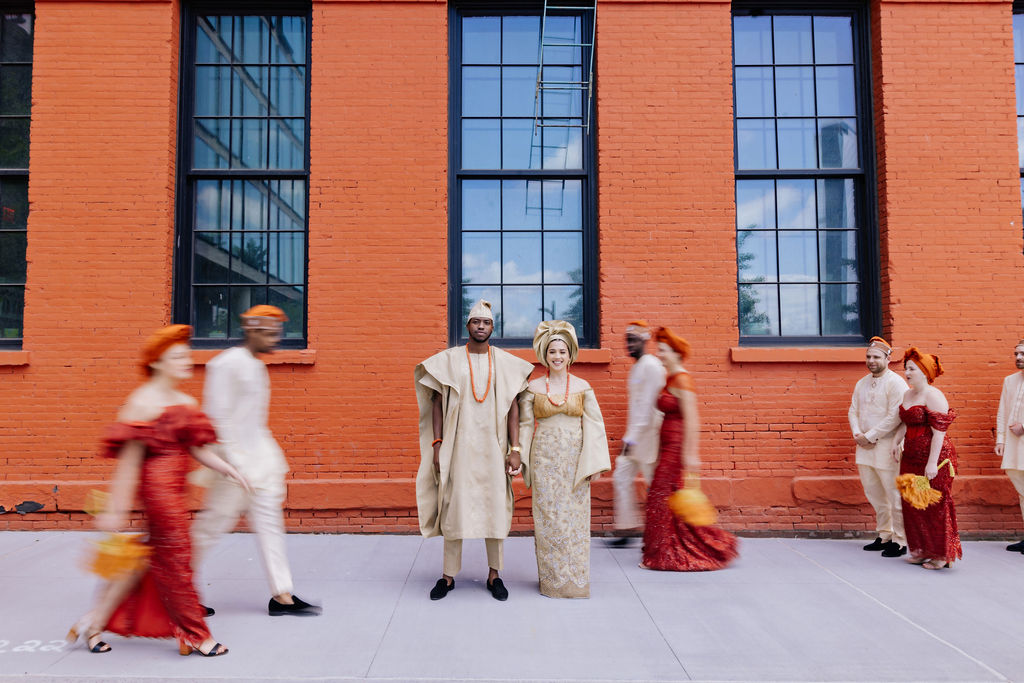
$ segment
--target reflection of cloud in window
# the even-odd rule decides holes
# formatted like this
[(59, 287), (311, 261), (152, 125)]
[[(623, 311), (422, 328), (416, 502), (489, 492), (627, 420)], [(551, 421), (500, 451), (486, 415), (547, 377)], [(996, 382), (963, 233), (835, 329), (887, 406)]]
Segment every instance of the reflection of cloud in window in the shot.
[(535, 270), (521, 273), (518, 262), (513, 261), (506, 261), (504, 265), (504, 283), (514, 282), (519, 283), (539, 283), (541, 275), (540, 270)]
[[(789, 183), (780, 181), (777, 186), (776, 199), (780, 221), (779, 227), (814, 227), (816, 222), (815, 199), (813, 185), (808, 182), (808, 189), (803, 189), (795, 183)], [(781, 224), (783, 216), (788, 219), (786, 225)]]
[[(501, 273), (498, 261), (479, 254), (469, 253), (463, 253), (463, 271), (477, 274), (479, 282), (500, 282), (501, 278)], [(464, 277), (463, 282), (467, 284), (471, 282), (468, 278)]]

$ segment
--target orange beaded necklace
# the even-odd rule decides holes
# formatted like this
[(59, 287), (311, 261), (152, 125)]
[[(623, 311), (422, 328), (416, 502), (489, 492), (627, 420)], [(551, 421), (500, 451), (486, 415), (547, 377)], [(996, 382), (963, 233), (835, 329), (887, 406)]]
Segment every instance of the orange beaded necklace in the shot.
[(483, 403), (488, 396), (491, 385), (493, 366), (491, 352), (489, 348), (487, 352), (488, 358), (488, 374), (487, 383), (483, 397), (478, 397), (475, 388), (475, 381), (473, 367), (468, 346), (466, 346), (467, 362), (469, 366), (470, 380), (471, 387), (474, 399), (479, 403)]
[(545, 384), (545, 393), (549, 402), (552, 406), (559, 407), (565, 405), (568, 399), (571, 375), (567, 374), (566, 378), (565, 395), (561, 403), (557, 403), (550, 397), (550, 368), (548, 368), (546, 373)]

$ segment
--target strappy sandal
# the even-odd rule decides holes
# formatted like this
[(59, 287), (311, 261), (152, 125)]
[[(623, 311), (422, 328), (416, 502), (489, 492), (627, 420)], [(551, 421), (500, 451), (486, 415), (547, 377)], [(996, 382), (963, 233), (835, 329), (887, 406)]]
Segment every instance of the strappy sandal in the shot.
[(218, 642), (213, 645), (208, 652), (204, 652), (198, 647), (183, 641), (179, 643), (179, 654), (183, 656), (187, 656), (194, 652), (198, 653), (205, 657), (213, 657), (223, 655), (228, 653), (228, 648), (222, 644)]
[(927, 562), (930, 562), (929, 558), (912, 556), (903, 560), (907, 563), (913, 565), (922, 565)]
[[(110, 652), (112, 649), (109, 644), (99, 639), (103, 633), (98, 631), (86, 636), (86, 645), (91, 653), (101, 653)], [(80, 633), (85, 633), (87, 627), (80, 622), (70, 629), (65, 639), (68, 643), (73, 644), (79, 639)]]
[(939, 570), (951, 567), (951, 562), (940, 562), (933, 560), (929, 560), (921, 564), (924, 569), (933, 570)]

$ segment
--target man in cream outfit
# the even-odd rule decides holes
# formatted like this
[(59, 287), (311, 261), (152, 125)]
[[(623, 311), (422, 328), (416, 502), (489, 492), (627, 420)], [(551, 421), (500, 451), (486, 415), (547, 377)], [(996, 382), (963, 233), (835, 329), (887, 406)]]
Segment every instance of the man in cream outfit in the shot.
[(286, 491), (284, 478), (288, 468), (282, 451), (270, 432), (267, 423), (270, 394), (269, 374), (264, 363), (256, 354), (272, 352), (279, 342), (286, 316), (280, 308), (261, 304), (246, 311), (241, 317), (245, 340), (242, 345), (223, 351), (207, 364), (203, 408), (213, 423), (227, 460), (248, 479), (254, 491), (250, 494), (226, 477), (218, 476), (208, 491), (204, 509), (197, 517), (193, 526), (194, 564), (198, 562), (223, 534), (232, 531), (243, 513), (256, 536), (271, 589), (268, 613), (272, 615), (316, 616), (321, 610), (293, 595), (292, 577), (285, 549), (285, 535), (282, 509)]
[(876, 539), (863, 548), (869, 551), (882, 551), (883, 557), (898, 557), (907, 553), (901, 498), (896, 485), (899, 463), (892, 455), (893, 439), (900, 422), (899, 409), (908, 386), (901, 376), (887, 368), (892, 347), (880, 337), (872, 337), (866, 352), (866, 364), (870, 373), (856, 383), (848, 416), (856, 447), (856, 462), (865, 493), (876, 514)]
[(638, 472), (649, 487), (658, 454), (662, 416), (655, 406), (659, 394), (666, 384), (666, 370), (656, 356), (644, 352), (651, 335), (647, 321), (638, 320), (629, 323), (626, 329), (626, 349), (635, 362), (628, 376), (628, 412), (626, 432), (622, 438), (622, 449), (615, 461), (615, 469), (612, 477), (614, 488), (614, 526), (621, 537), (607, 544), (613, 547), (627, 547), (632, 541), (632, 534), (643, 527), (643, 518), (636, 501), (635, 479)]
[[(1024, 340), (1020, 340), (1014, 349), (1014, 360), (1018, 371), (1004, 379), (997, 416), (995, 453), (1002, 458), (1002, 467), (1018, 493), (1022, 514), (1024, 516), (1024, 423), (1024, 366)], [(1024, 552), (1024, 540), (1006, 546), (1008, 551)]]

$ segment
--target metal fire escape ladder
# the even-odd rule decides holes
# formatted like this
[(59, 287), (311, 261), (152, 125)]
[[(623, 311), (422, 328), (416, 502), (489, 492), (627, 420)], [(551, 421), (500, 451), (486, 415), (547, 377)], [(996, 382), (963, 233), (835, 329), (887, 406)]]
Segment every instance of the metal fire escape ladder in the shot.
[[(538, 135), (543, 128), (579, 128), (588, 134), (592, 115), (594, 47), (596, 35), (596, 20), (597, 0), (586, 0), (577, 5), (557, 4), (549, 4), (549, 0), (544, 0), (544, 9), (542, 14), (538, 62), (538, 73), (535, 91), (534, 136)], [(560, 42), (547, 34), (549, 13), (560, 11), (591, 12), (589, 42)], [(584, 50), (585, 62), (581, 80), (552, 80), (545, 78), (545, 48), (577, 48)], [(547, 91), (579, 91), (585, 94), (580, 122), (576, 123), (569, 122), (549, 123), (545, 119), (554, 119), (565, 120), (566, 116), (544, 116), (543, 93)], [(581, 29), (587, 25), (583, 22)]]

